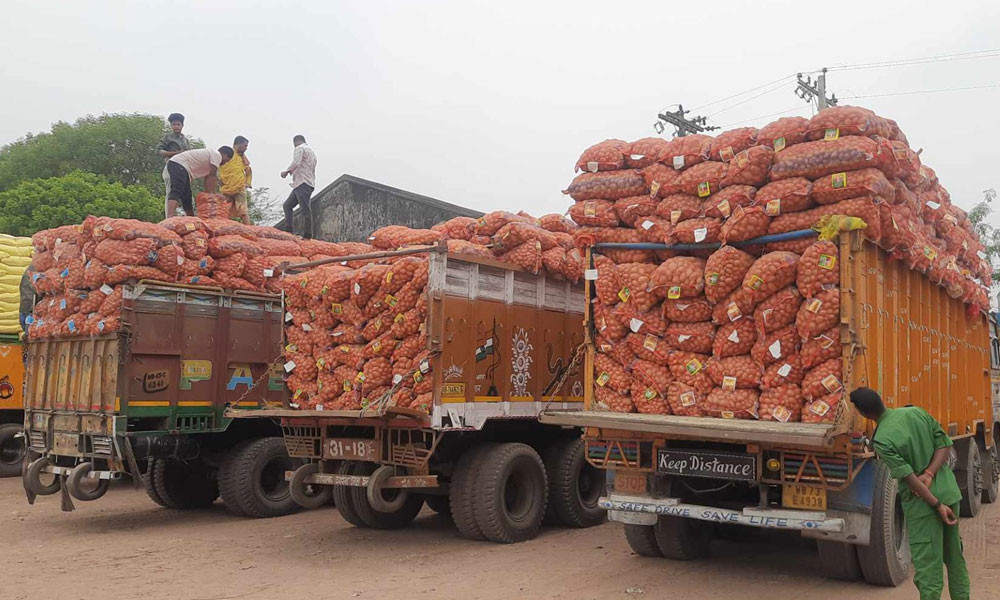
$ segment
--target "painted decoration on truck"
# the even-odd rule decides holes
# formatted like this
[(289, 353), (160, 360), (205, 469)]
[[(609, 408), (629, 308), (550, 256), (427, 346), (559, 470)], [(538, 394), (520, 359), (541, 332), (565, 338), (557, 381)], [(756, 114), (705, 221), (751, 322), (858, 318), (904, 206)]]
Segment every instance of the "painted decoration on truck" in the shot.
[(531, 377), (530, 368), (533, 361), (531, 354), (533, 346), (530, 342), (527, 331), (523, 328), (518, 328), (515, 332), (512, 339), (512, 366), (511, 381), (512, 387), (511, 396), (528, 396), (528, 383)]

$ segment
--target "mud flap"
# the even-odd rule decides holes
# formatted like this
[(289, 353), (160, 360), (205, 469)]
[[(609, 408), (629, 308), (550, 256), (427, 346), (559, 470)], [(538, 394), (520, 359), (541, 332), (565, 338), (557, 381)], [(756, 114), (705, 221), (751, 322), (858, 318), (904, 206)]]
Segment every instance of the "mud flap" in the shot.
[(68, 476), (69, 475), (63, 474), (59, 476), (61, 480), (60, 490), (61, 498), (61, 510), (64, 512), (71, 512), (75, 510), (75, 506), (69, 493), (68, 486), (66, 485)]
[[(145, 484), (143, 476), (138, 467), (136, 459), (132, 448), (130, 439), (123, 436), (123, 443), (121, 447), (127, 463), (129, 472), (132, 474), (133, 487), (138, 490), (144, 488)], [(147, 473), (145, 477), (150, 477), (151, 473)]]
[(23, 460), (22, 473), (22, 484), (29, 505), (33, 505), (37, 495), (31, 490), (27, 482), (27, 479), (24, 474), (27, 473), (27, 469), (29, 461), (30, 452), (26, 452)]

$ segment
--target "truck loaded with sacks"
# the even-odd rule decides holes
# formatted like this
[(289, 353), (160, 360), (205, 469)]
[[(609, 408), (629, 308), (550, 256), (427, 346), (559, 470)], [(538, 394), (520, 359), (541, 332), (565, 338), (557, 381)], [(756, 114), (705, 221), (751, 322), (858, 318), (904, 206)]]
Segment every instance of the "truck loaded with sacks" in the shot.
[(965, 212), (954, 205), (932, 169), (922, 164), (895, 122), (858, 107), (832, 107), (808, 118), (782, 118), (762, 128), (741, 128), (718, 135), (603, 142), (585, 151), (576, 166), (584, 171), (569, 185), (577, 246), (586, 250), (586, 396), (581, 410), (547, 410), (539, 417), (543, 423), (584, 428), (588, 462), (608, 473), (599, 505), (624, 526), (627, 542), (638, 555), (692, 560), (708, 554), (713, 534), (734, 527), (792, 530), (817, 540), (822, 569), (829, 577), (898, 586), (912, 570), (899, 499), (904, 492), (872, 450), (873, 424), (861, 418), (846, 399), (852, 389), (863, 386), (877, 390), (890, 408), (913, 405), (926, 409), (954, 440), (953, 465), (962, 491), (961, 516), (974, 518), (983, 502), (995, 502), (1000, 478), (996, 392), (991, 384), (999, 374), (995, 323), (988, 315), (992, 268)]

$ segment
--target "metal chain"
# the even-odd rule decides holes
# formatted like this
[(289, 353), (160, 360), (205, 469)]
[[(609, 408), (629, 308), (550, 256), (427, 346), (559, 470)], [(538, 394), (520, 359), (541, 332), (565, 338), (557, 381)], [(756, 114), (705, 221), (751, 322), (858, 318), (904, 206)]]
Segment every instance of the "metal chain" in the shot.
[(582, 343), (576, 348), (572, 359), (563, 373), (557, 381), (556, 385), (551, 388), (553, 392), (548, 400), (542, 409), (544, 411), (548, 409), (549, 405), (553, 402), (555, 392), (561, 389), (581, 357), (585, 355), (586, 343)]
[[(257, 378), (249, 388), (234, 402), (229, 405), (234, 408), (235, 408), (261, 384), (264, 380), (269, 378), (271, 374), (271, 369), (276, 362), (283, 357), (284, 352), (281, 352), (268, 363), (268, 367), (261, 376)], [(258, 405), (262, 408), (266, 408), (267, 405), (266, 398), (261, 399), (263, 400), (258, 400)]]

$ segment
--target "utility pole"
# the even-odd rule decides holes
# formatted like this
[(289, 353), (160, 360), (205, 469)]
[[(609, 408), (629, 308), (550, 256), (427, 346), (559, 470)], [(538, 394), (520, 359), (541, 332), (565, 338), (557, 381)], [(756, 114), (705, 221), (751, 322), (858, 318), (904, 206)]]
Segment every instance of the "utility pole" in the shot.
[(797, 96), (806, 101), (811, 103), (815, 100), (817, 110), (822, 110), (830, 106), (835, 106), (839, 103), (834, 94), (828, 99), (826, 95), (826, 77), (827, 69), (823, 67), (814, 85), (810, 75), (804, 80), (801, 73), (797, 73), (797, 86), (795, 92)]
[(700, 116), (689, 119), (684, 116), (691, 111), (683, 110), (683, 106), (678, 104), (677, 111), (672, 112), (664, 110), (658, 114), (659, 120), (654, 123), (654, 129), (658, 134), (662, 134), (665, 129), (664, 122), (675, 126), (675, 137), (683, 137), (691, 134), (702, 133), (718, 129), (718, 127), (714, 126), (706, 125), (706, 117)]

